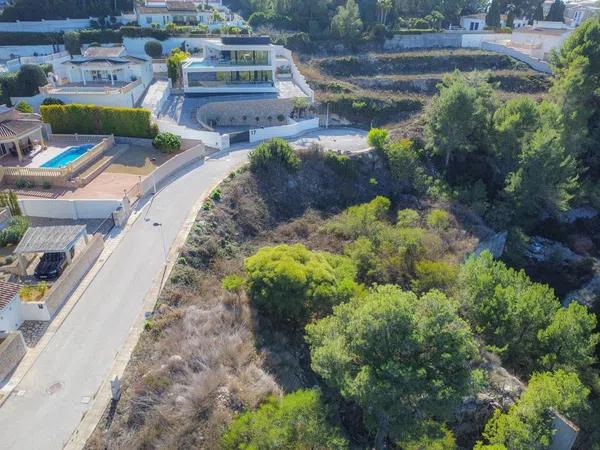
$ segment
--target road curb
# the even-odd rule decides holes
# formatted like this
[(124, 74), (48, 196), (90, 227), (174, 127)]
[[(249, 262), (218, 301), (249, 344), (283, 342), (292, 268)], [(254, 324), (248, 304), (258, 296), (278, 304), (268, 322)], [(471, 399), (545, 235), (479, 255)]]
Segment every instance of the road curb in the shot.
[[(191, 209), (169, 250), (166, 266), (155, 278), (152, 286), (144, 298), (142, 309), (131, 329), (123, 346), (116, 356), (113, 365), (92, 398), (90, 407), (84, 414), (79, 424), (63, 448), (67, 450), (82, 449), (89, 438), (97, 427), (111, 401), (111, 395), (110, 382), (115, 375), (121, 379), (132, 354), (141, 336), (146, 318), (145, 313), (153, 310), (160, 294), (179, 256), (181, 246), (185, 243), (197, 216), (203, 204), (213, 190), (225, 180), (230, 174), (248, 162), (244, 161), (235, 167), (225, 175), (217, 180), (210, 188), (203, 191)], [(229, 154), (230, 150), (224, 150), (212, 154), (206, 161)]]

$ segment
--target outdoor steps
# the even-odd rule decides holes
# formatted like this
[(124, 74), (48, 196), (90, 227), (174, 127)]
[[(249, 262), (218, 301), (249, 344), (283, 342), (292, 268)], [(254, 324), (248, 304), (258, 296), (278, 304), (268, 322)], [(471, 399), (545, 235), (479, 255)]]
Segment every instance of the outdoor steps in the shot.
[(77, 183), (80, 186), (85, 186), (101, 173), (119, 156), (125, 151), (129, 149), (129, 144), (116, 144), (105, 152), (100, 159), (76, 177)]

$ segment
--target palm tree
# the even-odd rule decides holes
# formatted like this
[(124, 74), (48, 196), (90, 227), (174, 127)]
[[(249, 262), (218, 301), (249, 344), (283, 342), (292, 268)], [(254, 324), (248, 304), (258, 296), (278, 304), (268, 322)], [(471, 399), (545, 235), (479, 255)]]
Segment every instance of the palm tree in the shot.
[(381, 24), (385, 25), (386, 21), (387, 21), (387, 17), (393, 6), (393, 4), (392, 0), (377, 0), (377, 2), (379, 21)]

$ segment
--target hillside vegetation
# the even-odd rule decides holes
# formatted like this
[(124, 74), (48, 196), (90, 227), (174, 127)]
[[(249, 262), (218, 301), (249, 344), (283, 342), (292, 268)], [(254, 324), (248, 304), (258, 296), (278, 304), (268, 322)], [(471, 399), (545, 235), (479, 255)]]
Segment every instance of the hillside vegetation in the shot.
[(363, 56), (337, 56), (322, 58), (308, 58), (300, 65), (302, 71), (316, 90), (322, 113), (328, 104), (331, 112), (360, 125), (385, 125), (393, 128), (407, 121), (414, 121), (418, 115), (429, 103), (432, 96), (438, 92), (437, 86), (445, 76), (457, 70), (466, 73), (487, 72), (489, 81), (495, 85), (499, 94), (504, 98), (526, 95), (536, 98), (544, 97), (550, 85), (549, 77), (532, 70), (527, 66), (507, 56), (479, 50), (460, 49), (442, 50), (411, 51), (396, 53), (370, 53)]

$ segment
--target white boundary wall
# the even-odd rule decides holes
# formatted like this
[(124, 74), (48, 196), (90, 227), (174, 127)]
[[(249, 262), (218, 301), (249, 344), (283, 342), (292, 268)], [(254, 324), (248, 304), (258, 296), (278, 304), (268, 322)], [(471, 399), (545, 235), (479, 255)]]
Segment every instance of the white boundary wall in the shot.
[(163, 164), (141, 181), (140, 186), (140, 191), (142, 196), (154, 191), (154, 186), (158, 189), (161, 183), (163, 182), (179, 170), (197, 160), (204, 158), (208, 154), (203, 143), (196, 146), (170, 159)]
[(319, 128), (319, 118), (315, 116), (315, 118), (293, 123), (287, 125), (250, 130), (250, 142), (253, 143), (277, 137), (292, 137), (307, 131), (313, 130)]
[(61, 44), (59, 45), (32, 45), (0, 46), (0, 59), (7, 60), (13, 59), (16, 57), (22, 57), (38, 55), (47, 55), (55, 53), (58, 51), (64, 51), (65, 46)]
[(108, 200), (62, 199), (19, 199), (18, 201), (23, 214), (27, 216), (63, 219), (105, 219), (111, 215), (113, 211), (122, 206), (122, 200), (112, 199)]
[(547, 62), (533, 58), (526, 54), (521, 52), (514, 48), (494, 42), (483, 42), (481, 49), (492, 51), (507, 55), (527, 64), (535, 70), (548, 74), (552, 74), (551, 66)]
[(504, 33), (497, 33), (489, 34), (491, 33), (472, 34), (466, 33), (462, 35), (462, 47), (471, 48), (482, 48), (483, 42), (492, 42), (501, 40), (505, 40), (510, 38), (510, 34)]
[(301, 73), (297, 67), (293, 59), (292, 52), (288, 49), (282, 46), (275, 46), (275, 56), (279, 55), (282, 56), (290, 61), (290, 65), (292, 77), (293, 80), (304, 93), (308, 96), (312, 103), (314, 103), (315, 97), (314, 91), (308, 84), (305, 78)]
[[(98, 18), (92, 17), (87, 18), (77, 19), (70, 19), (30, 21), (0, 22), (0, 32), (56, 32), (69, 31), (90, 28), (92, 20), (98, 20)], [(121, 15), (116, 17), (118, 23), (124, 24), (130, 21), (134, 16), (125, 16)]]

